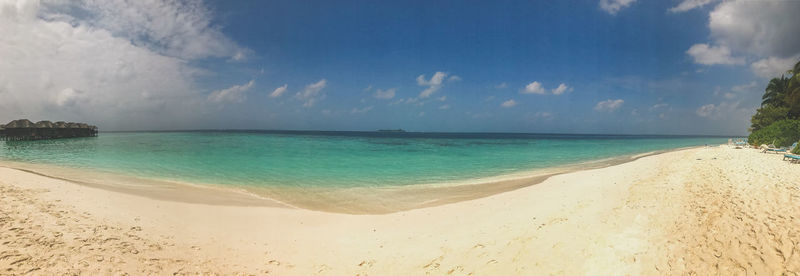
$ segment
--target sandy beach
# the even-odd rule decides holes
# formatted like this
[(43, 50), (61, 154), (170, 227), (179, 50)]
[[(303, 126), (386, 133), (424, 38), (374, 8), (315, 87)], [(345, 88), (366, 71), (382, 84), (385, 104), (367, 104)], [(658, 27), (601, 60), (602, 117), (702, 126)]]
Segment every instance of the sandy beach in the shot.
[(800, 165), (783, 162), (780, 155), (760, 153), (753, 149), (734, 149), (724, 146), (672, 151), (613, 166), (556, 175), (534, 185), (486, 197), (437, 206), (379, 215), (352, 215), (273, 206), (252, 206), (167, 200), (88, 186), (9, 168), (0, 168), (0, 274), (194, 274), (198, 273), (279, 275), (496, 275), (565, 274), (780, 274), (800, 271), (800, 254), (796, 248), (800, 239), (800, 188)]

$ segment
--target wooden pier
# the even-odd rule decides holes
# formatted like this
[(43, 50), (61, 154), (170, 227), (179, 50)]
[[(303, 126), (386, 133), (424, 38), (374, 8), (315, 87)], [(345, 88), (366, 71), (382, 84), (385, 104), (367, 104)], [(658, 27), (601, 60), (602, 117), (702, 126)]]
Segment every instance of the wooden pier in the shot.
[(5, 125), (0, 125), (0, 141), (21, 141), (36, 140), (55, 139), (85, 137), (96, 137), (98, 134), (98, 127), (82, 123), (75, 123), (59, 122), (53, 123), (49, 121), (42, 121), (34, 123), (26, 119), (15, 120)]

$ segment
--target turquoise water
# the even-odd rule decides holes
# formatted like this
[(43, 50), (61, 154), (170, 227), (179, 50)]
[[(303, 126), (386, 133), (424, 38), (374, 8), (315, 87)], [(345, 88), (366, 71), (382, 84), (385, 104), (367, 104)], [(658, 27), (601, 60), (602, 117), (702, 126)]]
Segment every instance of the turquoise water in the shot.
[(618, 156), (683, 147), (725, 143), (725, 138), (574, 135), (501, 134), (378, 133), (373, 132), (159, 132), (101, 133), (99, 137), (40, 141), (0, 142), (0, 159), (4, 160), (82, 168), (149, 178), (229, 185), (324, 187), (363, 187), (447, 182), (502, 175), (531, 169), (544, 168)]

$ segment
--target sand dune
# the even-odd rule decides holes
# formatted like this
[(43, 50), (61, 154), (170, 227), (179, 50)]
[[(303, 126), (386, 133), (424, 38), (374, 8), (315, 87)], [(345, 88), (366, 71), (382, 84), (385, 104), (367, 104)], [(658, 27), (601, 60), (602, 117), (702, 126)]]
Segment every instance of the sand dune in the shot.
[(194, 274), (201, 273), (299, 275), (506, 275), (539, 273), (572, 274), (775, 274), (800, 271), (798, 246), (800, 226), (800, 165), (783, 162), (779, 155), (760, 154), (756, 151), (714, 147), (683, 150), (645, 157), (629, 163), (554, 176), (539, 184), (485, 198), (382, 215), (350, 215), (263, 206), (257, 207), (214, 205), (167, 201), (88, 187), (8, 168), (0, 168), (0, 274)]

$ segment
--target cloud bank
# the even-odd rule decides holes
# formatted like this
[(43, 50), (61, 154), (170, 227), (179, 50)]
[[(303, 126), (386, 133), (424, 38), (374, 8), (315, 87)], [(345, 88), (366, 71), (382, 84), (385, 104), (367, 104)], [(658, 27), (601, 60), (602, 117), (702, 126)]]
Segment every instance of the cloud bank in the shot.
[[(732, 0), (719, 2), (709, 14), (708, 26), (710, 30), (713, 43), (704, 43), (692, 45), (686, 53), (694, 58), (695, 63), (706, 65), (724, 64), (729, 65), (742, 65), (749, 61), (751, 71), (758, 76), (766, 78), (774, 77), (788, 69), (790, 65), (800, 59), (800, 25), (791, 23), (797, 21), (796, 17), (800, 12), (800, 1), (765, 0), (761, 1)], [(704, 5), (715, 1), (687, 0), (672, 9), (679, 11), (686, 10)]]
[(206, 70), (190, 65), (190, 61), (207, 58), (236, 59), (248, 51), (237, 45), (211, 25), (209, 11), (200, 3), (141, 1), (16, 1), (0, 0), (0, 88), (0, 118), (14, 119), (22, 116), (34, 120), (64, 120), (87, 121), (114, 129), (171, 128), (194, 120), (208, 108), (207, 102), (241, 101), (245, 86), (216, 91), (206, 96), (194, 80)]

